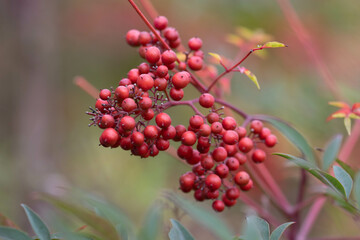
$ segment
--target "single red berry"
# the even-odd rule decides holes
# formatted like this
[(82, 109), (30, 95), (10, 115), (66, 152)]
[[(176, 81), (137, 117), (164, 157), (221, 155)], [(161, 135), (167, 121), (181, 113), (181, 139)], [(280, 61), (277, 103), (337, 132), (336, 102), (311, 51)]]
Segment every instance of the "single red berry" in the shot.
[(119, 86), (126, 86), (131, 84), (133, 83), (129, 80), (131, 79), (126, 78), (122, 78), (119, 82)]
[(183, 145), (191, 146), (195, 144), (197, 139), (196, 134), (192, 131), (187, 131), (182, 135), (181, 140)]
[(198, 143), (199, 145), (203, 147), (210, 147), (211, 143), (210, 144), (210, 139), (207, 137), (205, 137), (201, 136), (200, 138), (199, 136)]
[(221, 133), (223, 129), (223, 127), (221, 123), (219, 122), (213, 122), (211, 125), (211, 129), (212, 133), (217, 134)]
[(222, 196), (222, 200), (227, 207), (229, 207), (234, 206), (237, 202), (237, 200), (231, 200), (226, 197), (226, 194), (223, 194)]
[(178, 65), (178, 70), (183, 71), (185, 71), (187, 66), (185, 62), (180, 62)]
[(156, 126), (152, 125), (149, 125), (145, 127), (144, 132), (144, 136), (148, 139), (154, 139), (158, 137), (159, 135), (159, 131)]
[(208, 122), (211, 124), (215, 122), (218, 122), (220, 118), (220, 117), (217, 113), (213, 112), (212, 112), (208, 114), (207, 117)]
[(102, 100), (106, 100), (111, 97), (111, 91), (108, 89), (102, 89), (99, 94), (99, 96)]
[(163, 78), (168, 74), (168, 67), (164, 65), (160, 65), (156, 70), (156, 73), (158, 77)]
[(207, 124), (202, 124), (199, 129), (199, 133), (201, 136), (205, 136), (205, 137), (210, 135), (211, 133), (211, 127)]
[(175, 52), (171, 50), (168, 50), (164, 51), (161, 55), (161, 59), (163, 64), (165, 65), (169, 65), (175, 62), (177, 58), (177, 57)]
[(133, 148), (132, 141), (131, 142), (131, 137), (129, 136), (127, 137), (125, 137), (121, 138), (120, 143), (120, 147), (125, 150), (129, 150)]
[(191, 189), (190, 190), (192, 189), (196, 179), (196, 175), (192, 172), (188, 172), (184, 174), (180, 177), (179, 182), (180, 185), (183, 190), (183, 188), (187, 189)]
[(145, 120), (149, 121), (150, 120), (154, 117), (155, 113), (154, 113), (153, 109), (150, 108), (141, 112), (141, 115), (144, 119)]
[(95, 108), (99, 110), (100, 112), (105, 113), (106, 111), (109, 107), (109, 106), (108, 102), (99, 98), (99, 100), (98, 98), (95, 104)]
[(140, 33), (139, 38), (139, 42), (141, 45), (145, 45), (149, 44), (152, 40), (152, 38), (149, 32), (143, 31), (141, 32)]
[(180, 38), (178, 37), (176, 40), (172, 41), (169, 42), (169, 46), (172, 48), (176, 48), (180, 46), (181, 42)]
[(203, 59), (197, 56), (193, 56), (188, 59), (187, 63), (190, 69), (191, 69), (195, 71), (201, 70), (203, 66)]
[(206, 198), (209, 199), (217, 199), (219, 196), (219, 190), (211, 191), (210, 190), (206, 192)]
[(270, 135), (266, 137), (265, 142), (266, 146), (268, 147), (272, 147), (276, 145), (277, 141), (277, 137), (275, 135), (271, 134)]
[(235, 199), (239, 198), (240, 194), (240, 192), (238, 188), (236, 187), (232, 187), (228, 189), (227, 189), (225, 194), (228, 199), (231, 200), (237, 200)]
[(245, 128), (240, 126), (239, 128), (238, 126), (235, 130), (238, 134), (240, 139), (246, 136), (247, 132)]
[(199, 115), (195, 115), (191, 117), (189, 121), (189, 123), (191, 127), (196, 129), (200, 128), (200, 126), (204, 124), (204, 119)]
[(229, 173), (229, 169), (227, 165), (223, 164), (218, 164), (215, 169), (215, 173), (221, 178), (223, 178), (227, 177), (228, 173)]
[(205, 182), (206, 186), (212, 191), (214, 191), (220, 188), (222, 183), (221, 179), (218, 175), (214, 174), (210, 174), (206, 177)]
[(253, 133), (257, 134), (261, 133), (261, 131), (263, 127), (263, 123), (261, 121), (257, 120), (253, 120), (250, 125), (250, 128)]
[(129, 116), (124, 116), (120, 121), (120, 126), (126, 131), (130, 131), (134, 129), (136, 124), (136, 123), (133, 117)]
[(201, 164), (196, 164), (198, 165), (194, 165), (192, 169), (192, 170), (196, 175), (201, 176), (205, 174), (205, 170), (202, 166)]
[(215, 163), (212, 157), (210, 156), (206, 156), (202, 158), (201, 161), (201, 166), (205, 169), (209, 170), (213, 168), (215, 164)]
[(115, 126), (115, 120), (113, 116), (108, 114), (104, 114), (101, 118), (101, 120), (99, 124), (99, 127), (104, 129), (107, 128), (114, 128)]
[(222, 212), (224, 210), (225, 206), (224, 202), (220, 200), (215, 200), (212, 205), (212, 207), (215, 211), (220, 212)]
[(241, 190), (246, 191), (251, 190), (249, 189), (253, 188), (253, 181), (250, 179), (248, 183), (245, 185), (240, 186)]
[(168, 128), (164, 129), (161, 130), (161, 134), (164, 139), (166, 140), (173, 139), (176, 135), (176, 131), (175, 126), (174, 128), (171, 124)]
[(249, 180), (250, 182), (250, 177), (248, 173), (244, 171), (240, 171), (235, 175), (234, 179), (235, 183), (241, 186), (248, 184)]
[(177, 40), (179, 38), (179, 34), (175, 28), (169, 27), (164, 30), (164, 37), (168, 40), (172, 42)]
[(234, 145), (223, 144), (222, 146), (225, 148), (228, 154), (228, 156), (234, 156), (238, 151), (236, 144)]
[(190, 83), (191, 77), (189, 73), (185, 71), (181, 71), (173, 75), (172, 80), (173, 85), (176, 89), (180, 89), (184, 88)]
[(231, 157), (226, 160), (226, 164), (228, 167), (230, 171), (234, 171), (238, 170), (238, 169), (240, 165), (238, 160), (235, 157)]
[(223, 140), (225, 144), (233, 145), (237, 143), (239, 140), (239, 136), (237, 132), (233, 130), (229, 130), (225, 131), (225, 132), (223, 136)]
[(178, 125), (175, 127), (176, 133), (176, 134), (173, 140), (176, 141), (180, 141), (183, 133), (186, 132), (186, 127), (183, 125)]
[(177, 150), (177, 154), (180, 158), (185, 159), (189, 159), (191, 158), (193, 154), (193, 150), (191, 146), (181, 145), (180, 145)]
[(158, 155), (159, 154), (159, 150), (157, 148), (155, 144), (154, 144), (149, 148), (149, 152), (150, 156), (152, 156), (153, 157)]
[(263, 140), (271, 134), (271, 130), (265, 127), (263, 127), (259, 135), (259, 138)]
[(188, 41), (188, 45), (191, 50), (195, 51), (199, 50), (202, 46), (202, 40), (200, 38), (194, 37), (192, 38)]
[(260, 163), (264, 161), (265, 161), (266, 157), (266, 153), (263, 150), (259, 149), (255, 149), (252, 154), (252, 160), (256, 163)]
[(184, 93), (183, 89), (177, 89), (173, 87), (173, 88), (170, 89), (170, 97), (175, 101), (179, 101), (183, 98), (184, 94)]
[(245, 153), (249, 152), (253, 147), (254, 145), (253, 141), (248, 137), (243, 137), (245, 138), (242, 138), (239, 142), (238, 146), (240, 151), (244, 152)]
[(131, 98), (127, 98), (122, 101), (121, 106), (122, 107), (124, 111), (129, 112), (134, 111), (132, 110), (136, 109), (137, 105), (135, 101)]
[(203, 59), (204, 57), (204, 52), (202, 50), (198, 50), (194, 52), (194, 56), (197, 56)]
[(169, 141), (162, 138), (158, 138), (156, 142), (156, 148), (157, 146), (158, 150), (163, 151), (167, 150), (169, 148), (170, 144), (170, 142)]
[(166, 89), (167, 85), (167, 80), (164, 78), (156, 78), (154, 82), (154, 86), (157, 90), (162, 91), (164, 91)]
[(154, 85), (154, 81), (152, 77), (148, 74), (141, 74), (138, 78), (137, 82), (137, 86), (143, 90), (146, 91), (150, 90)]
[(205, 198), (202, 190), (201, 189), (197, 189), (194, 193), (194, 197), (197, 201), (201, 201), (200, 202), (205, 200)]
[(225, 148), (223, 147), (218, 147), (216, 148), (215, 148), (212, 154), (213, 159), (217, 162), (221, 162), (225, 160), (227, 157), (227, 152)]
[(145, 110), (151, 108), (153, 103), (151, 98), (147, 97), (142, 97), (142, 99), (140, 99), (139, 104), (138, 102), (140, 108), (143, 110)]
[(138, 68), (134, 68), (132, 69), (128, 72), (127, 77), (132, 83), (136, 83), (138, 78), (140, 74)]
[(226, 117), (225, 117), (222, 122), (223, 128), (226, 130), (235, 130), (237, 125), (237, 124), (236, 120), (232, 117), (228, 117), (230, 116)]
[(144, 137), (143, 133), (139, 132), (133, 132), (131, 135), (131, 139), (133, 144), (136, 146), (141, 146), (144, 142)]
[(213, 106), (215, 101), (214, 97), (210, 94), (208, 93), (204, 93), (200, 96), (199, 101), (199, 103), (202, 107), (207, 108), (209, 108)]
[(101, 135), (99, 140), (100, 140), (101, 145), (105, 146), (103, 147), (108, 147), (112, 146), (116, 144), (119, 138), (119, 135), (117, 131), (113, 128), (106, 128)]
[(247, 159), (246, 155), (242, 153), (239, 152), (235, 154), (234, 157), (238, 160), (240, 165), (242, 165), (246, 163)]
[(171, 124), (171, 118), (167, 113), (161, 112), (163, 113), (159, 113), (156, 117), (155, 120), (157, 125), (161, 128), (166, 128), (170, 126)]
[(200, 162), (201, 160), (201, 156), (198, 150), (193, 150), (192, 155), (192, 157), (187, 159), (186, 160), (188, 164), (193, 165), (194, 165)]
[(148, 63), (142, 62), (144, 63), (141, 63), (138, 67), (139, 73), (141, 74), (145, 74), (149, 73), (150, 69), (150, 67)]
[(129, 97), (129, 89), (127, 87), (123, 86), (118, 86), (115, 90), (115, 97), (120, 101), (124, 99)]
[(139, 41), (140, 31), (139, 31), (135, 29), (131, 29), (133, 30), (129, 30), (126, 35), (126, 39), (127, 43), (131, 46), (138, 46), (140, 45)]
[(168, 19), (165, 17), (163, 16), (159, 16), (155, 18), (154, 21), (154, 27), (159, 30), (162, 30), (166, 28), (168, 24)]
[(154, 64), (158, 62), (160, 60), (161, 54), (159, 48), (152, 46), (153, 47), (148, 47), (146, 50), (145, 54), (145, 58), (150, 64)]
[(140, 56), (140, 57), (145, 59), (145, 55), (146, 49), (149, 47), (147, 46), (140, 46), (138, 51)]
[(144, 158), (147, 158), (150, 154), (149, 152), (149, 148), (148, 144), (144, 142), (143, 144), (137, 147), (135, 147), (137, 151), (138, 155)]

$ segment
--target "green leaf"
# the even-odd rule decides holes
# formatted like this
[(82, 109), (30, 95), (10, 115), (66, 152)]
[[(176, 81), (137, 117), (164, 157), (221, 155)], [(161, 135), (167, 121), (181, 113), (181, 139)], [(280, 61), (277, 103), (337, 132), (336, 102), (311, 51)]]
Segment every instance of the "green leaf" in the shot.
[(327, 195), (332, 197), (336, 202), (339, 206), (346, 210), (350, 213), (355, 214), (359, 213), (359, 211), (356, 206), (355, 206), (351, 203), (345, 198), (343, 196), (336, 192), (331, 189), (327, 189), (326, 194)]
[(360, 206), (360, 171), (358, 172), (357, 173), (355, 179), (354, 188), (354, 192), (356, 201), (358, 205), (359, 208)]
[(353, 180), (354, 178), (356, 173), (354, 169), (351, 166), (344, 162), (338, 159), (336, 159), (336, 162), (350, 175)]
[(350, 117), (345, 117), (344, 120), (344, 124), (347, 131), (348, 135), (351, 135), (351, 121)]
[(345, 189), (338, 179), (337, 179), (329, 174), (320, 170), (317, 171), (324, 177), (324, 181), (323, 182), (345, 197), (346, 197), (346, 193)]
[(288, 222), (286, 223), (285, 223), (279, 226), (271, 233), (270, 240), (280, 240), (280, 238), (285, 230), (291, 225), (295, 223), (296, 222)]
[(338, 166), (334, 166), (333, 168), (335, 177), (337, 178), (344, 188), (345, 189), (346, 197), (349, 198), (353, 185), (353, 181), (350, 175), (342, 168)]
[(62, 239), (67, 240), (69, 239), (74, 240), (93, 240), (95, 239), (85, 236), (84, 236), (80, 234), (68, 232), (60, 232), (58, 233), (52, 234), (52, 238)]
[(5, 238), (5, 240), (33, 240), (27, 234), (19, 230), (12, 228), (8, 227), (4, 227), (0, 226), (0, 236), (1, 238)]
[(155, 205), (151, 206), (145, 218), (145, 220), (139, 233), (139, 235), (138, 239), (145, 240), (149, 240), (158, 239), (158, 235), (162, 220), (162, 207), (157, 204), (153, 204)]
[(219, 217), (218, 215), (211, 211), (203, 208), (196, 204), (192, 201), (189, 201), (172, 192), (164, 192), (164, 196), (168, 199), (173, 202), (191, 216), (195, 220), (208, 229), (217, 235), (219, 239), (232, 239), (233, 235), (229, 229)]
[(264, 240), (269, 240), (270, 232), (270, 230), (268, 222), (263, 219), (256, 216), (250, 216), (248, 217), (247, 218), (247, 223), (252, 226), (256, 227), (256, 229), (260, 235), (261, 239)]
[(246, 69), (244, 72), (244, 73), (256, 86), (260, 91), (260, 86), (258, 82), (257, 78), (250, 70)]
[(333, 137), (327, 145), (324, 152), (323, 157), (323, 167), (322, 169), (326, 171), (327, 170), (328, 170), (331, 165), (336, 159), (341, 146), (342, 140), (342, 135), (337, 135)]
[(97, 234), (103, 238), (107, 240), (120, 240), (120, 235), (119, 237), (115, 228), (108, 220), (96, 215), (93, 211), (68, 202), (59, 198), (46, 194), (42, 193), (39, 197), (44, 200), (52, 204), (56, 207), (62, 210), (75, 216), (93, 229), (94, 229)]
[(300, 150), (304, 155), (306, 159), (314, 164), (315, 164), (315, 159), (312, 148), (309, 145), (303, 136), (295, 129), (287, 123), (281, 120), (274, 117), (263, 115), (255, 115), (254, 118), (265, 121), (269, 123), (279, 130), (282, 134)]
[(181, 223), (174, 219), (170, 219), (171, 223), (172, 223), (172, 227), (169, 233), (169, 236), (170, 240), (194, 240), (194, 238), (193, 237)]
[(275, 48), (286, 47), (288, 46), (284, 44), (276, 41), (270, 41), (272, 42), (268, 42), (263, 45), (263, 48)]
[(45, 224), (41, 219), (34, 211), (24, 204), (21, 204), (25, 211), (28, 219), (35, 233), (40, 240), (51, 240), (50, 232)]

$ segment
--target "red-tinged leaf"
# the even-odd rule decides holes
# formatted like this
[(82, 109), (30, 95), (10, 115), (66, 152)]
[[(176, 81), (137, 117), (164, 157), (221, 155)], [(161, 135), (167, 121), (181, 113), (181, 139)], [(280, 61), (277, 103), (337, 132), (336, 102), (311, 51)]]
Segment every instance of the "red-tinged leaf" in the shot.
[(332, 101), (328, 102), (329, 105), (341, 108), (350, 108), (350, 107), (346, 102), (338, 101)]
[(275, 48), (286, 47), (288, 46), (284, 44), (276, 41), (270, 41), (272, 42), (268, 42), (263, 45), (262, 48)]
[(345, 117), (344, 120), (344, 124), (348, 134), (349, 136), (351, 133), (351, 119), (349, 117)]
[(260, 91), (260, 87), (256, 77), (251, 71), (243, 67), (238, 67), (239, 72), (246, 75), (249, 79), (253, 81), (253, 82), (257, 87)]
[(20, 228), (12, 221), (11, 220), (0, 213), (0, 226), (4, 226), (14, 228), (20, 230)]
[(344, 111), (344, 109), (341, 109), (331, 114), (327, 119), (327, 121), (331, 120), (335, 118), (344, 118), (348, 115), (348, 111)]
[(360, 116), (360, 103), (355, 103), (354, 105), (353, 103), (352, 110), (351, 111), (358, 116)]
[(360, 115), (356, 115), (355, 113), (350, 113), (349, 116), (349, 118), (356, 119), (360, 119)]

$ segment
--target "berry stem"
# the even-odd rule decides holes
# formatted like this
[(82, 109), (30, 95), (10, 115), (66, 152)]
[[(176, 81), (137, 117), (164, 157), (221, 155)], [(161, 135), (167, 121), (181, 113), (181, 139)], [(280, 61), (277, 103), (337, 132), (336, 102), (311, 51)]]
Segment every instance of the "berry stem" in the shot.
[(129, 2), (133, 7), (138, 14), (144, 22), (149, 28), (161, 43), (165, 49), (166, 48), (167, 50), (171, 50), (171, 49), (167, 43), (164, 40), (158, 33), (155, 29), (142, 12), (138, 7), (133, 0), (128, 0)]
[(195, 103), (199, 101), (199, 100), (197, 97), (196, 99), (184, 101), (170, 101), (164, 105), (164, 110), (173, 106), (183, 105), (187, 105), (191, 107), (197, 115), (201, 115), (200, 116), (204, 117), (202, 113), (198, 110), (194, 104)]
[(262, 46), (260, 47), (251, 49), (241, 60), (236, 63), (231, 67), (229, 68), (225, 68), (225, 71), (221, 73), (221, 74), (216, 77), (207, 89), (206, 92), (209, 92), (214, 85), (215, 85), (217, 81), (227, 74), (233, 70), (244, 61), (254, 52), (258, 50), (261, 50), (265, 48), (266, 47)]

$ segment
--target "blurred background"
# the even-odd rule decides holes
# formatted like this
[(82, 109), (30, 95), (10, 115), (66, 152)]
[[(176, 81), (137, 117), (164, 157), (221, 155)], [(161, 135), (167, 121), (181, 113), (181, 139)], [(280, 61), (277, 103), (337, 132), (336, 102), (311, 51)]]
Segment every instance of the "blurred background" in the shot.
[[(85, 112), (95, 101), (73, 83), (73, 77), (82, 75), (98, 89), (117, 85), (119, 80), (126, 76), (127, 71), (142, 62), (136, 49), (126, 45), (125, 34), (130, 29), (148, 30), (128, 2), (123, 0), (30, 0), (2, 0), (0, 4), (0, 82), (0, 212), (23, 226), (28, 226), (19, 203), (25, 203), (31, 206), (43, 216), (52, 229), (56, 228), (56, 219), (64, 217), (46, 205), (32, 199), (32, 193), (42, 191), (58, 195), (65, 194), (62, 187), (81, 189), (109, 200), (120, 208), (140, 226), (146, 210), (158, 199), (163, 189), (177, 190), (179, 176), (190, 169), (165, 153), (154, 159), (141, 159), (119, 149), (107, 149), (98, 146), (99, 129), (87, 127), (89, 120)], [(298, 37), (281, 8), (281, 1), (255, 0), (251, 1), (215, 0), (180, 1), (170, 0), (153, 0), (153, 4), (160, 14), (168, 17), (170, 25), (177, 28), (185, 45), (192, 36), (202, 37), (204, 44), (202, 51), (218, 53), (232, 59), (241, 49), (226, 41), (228, 34), (236, 34), (236, 28), (241, 27), (271, 35), (271, 39), (289, 44), (287, 49), (267, 50), (265, 57), (252, 56), (243, 64), (256, 75), (261, 87), (261, 92), (243, 75), (234, 75), (231, 84), (232, 94), (228, 94), (227, 99), (250, 114), (263, 113), (283, 118), (297, 128), (307, 139), (312, 147), (322, 147), (336, 133), (346, 134), (342, 120), (325, 121), (326, 117), (337, 109), (330, 106), (326, 102), (339, 99), (352, 103), (359, 101), (360, 77), (360, 5), (358, 1), (313, 0), (291, 1), (305, 27), (320, 59), (320, 65)], [(348, 228), (347, 234), (357, 234), (351, 218), (338, 209), (332, 208), (319, 216), (323, 220), (313, 230), (315, 236), (325, 225), (329, 234)], [(285, 167), (282, 160), (273, 157), (267, 164), (277, 171), (276, 177), (290, 199), (294, 198), (291, 191), (298, 178), (297, 171)], [(220, 215), (238, 232), (247, 207), (240, 205)], [(334, 96), (324, 82), (324, 74), (319, 66), (326, 66), (334, 80), (338, 96)], [(176, 124), (184, 123), (193, 112), (181, 107), (172, 112)], [(275, 150), (295, 154), (295, 149), (282, 138)], [(348, 162), (359, 168), (359, 142)], [(190, 229), (198, 239), (212, 239), (193, 229)], [(196, 92), (189, 88), (188, 96), (197, 97)], [(209, 201), (200, 205), (210, 207)]]

